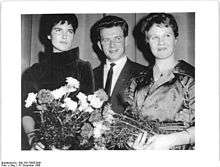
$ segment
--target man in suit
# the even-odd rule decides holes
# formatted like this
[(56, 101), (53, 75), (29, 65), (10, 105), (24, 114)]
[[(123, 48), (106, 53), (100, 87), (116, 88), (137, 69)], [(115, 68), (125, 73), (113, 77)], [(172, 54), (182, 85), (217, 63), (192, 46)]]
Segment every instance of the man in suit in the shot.
[(126, 49), (128, 42), (128, 25), (126, 21), (120, 17), (108, 15), (104, 17), (100, 20), (94, 24), (92, 32), (96, 34), (96, 41), (99, 48), (103, 53), (104, 58), (105, 56), (105, 61), (101, 63), (101, 65), (94, 69), (95, 85), (95, 90), (103, 88), (110, 97), (113, 111), (118, 113), (122, 113), (124, 109), (122, 104), (121, 93), (130, 85), (131, 79), (139, 74), (146, 69), (146, 66), (141, 65), (137, 63), (133, 62), (127, 57), (126, 53)]

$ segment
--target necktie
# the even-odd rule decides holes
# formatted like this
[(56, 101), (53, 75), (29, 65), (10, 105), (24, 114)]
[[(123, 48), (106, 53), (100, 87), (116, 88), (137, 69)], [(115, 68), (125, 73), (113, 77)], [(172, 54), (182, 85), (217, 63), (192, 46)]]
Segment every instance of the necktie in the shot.
[(105, 92), (106, 92), (109, 97), (111, 92), (112, 79), (113, 71), (113, 67), (115, 64), (116, 63), (111, 63), (110, 66), (111, 66), (108, 72), (107, 78), (105, 86)]

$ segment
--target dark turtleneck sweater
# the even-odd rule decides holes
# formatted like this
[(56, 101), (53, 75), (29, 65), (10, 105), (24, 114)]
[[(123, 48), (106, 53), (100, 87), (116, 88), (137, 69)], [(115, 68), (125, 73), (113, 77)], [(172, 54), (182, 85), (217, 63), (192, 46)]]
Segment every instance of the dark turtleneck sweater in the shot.
[[(78, 55), (79, 51), (79, 48), (75, 48), (68, 51), (56, 53), (49, 53), (44, 55), (45, 59), (41, 62), (35, 64), (24, 72), (22, 76), (22, 98), (23, 102), (22, 103), (24, 107), (24, 101), (27, 97), (28, 93), (32, 92), (36, 93), (41, 89), (46, 89), (53, 90), (65, 85), (66, 77), (72, 77), (76, 79), (80, 82), (80, 89), (79, 91), (84, 93), (88, 95), (93, 93), (94, 88), (93, 75), (92, 69), (90, 63), (80, 60)], [(29, 115), (30, 112), (23, 112), (22, 116)]]

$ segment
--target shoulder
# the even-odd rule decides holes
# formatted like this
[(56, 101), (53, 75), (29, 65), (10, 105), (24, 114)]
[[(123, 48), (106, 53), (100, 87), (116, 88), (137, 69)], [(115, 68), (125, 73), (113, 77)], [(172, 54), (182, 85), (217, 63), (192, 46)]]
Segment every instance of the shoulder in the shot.
[(30, 67), (25, 70), (22, 75), (22, 78), (29, 78), (29, 79), (33, 77), (35, 78), (35, 76), (39, 76), (38, 77), (42, 75), (45, 71), (46, 66), (42, 63), (36, 63), (34, 64)]
[(85, 60), (78, 59), (77, 62), (79, 67), (91, 67), (91, 64), (87, 61), (83, 61)]
[(150, 81), (151, 77), (151, 68), (149, 67), (145, 67), (144, 70), (140, 71), (134, 76), (132, 77), (131, 82), (132, 84), (137, 86), (138, 87), (146, 85)]
[(77, 71), (79, 78), (82, 78), (79, 80), (91, 80), (89, 79), (93, 78), (93, 74), (91, 64), (87, 61), (86, 61), (79, 59), (77, 62)]
[(102, 64), (93, 69), (93, 72), (96, 73), (101, 71), (102, 69), (103, 71), (103, 66), (105, 65)]
[(181, 75), (188, 76), (194, 78), (195, 78), (195, 67), (188, 63), (182, 60), (181, 59), (177, 65), (176, 65), (175, 69), (175, 73), (177, 73)]
[(149, 80), (151, 76), (151, 74), (150, 76), (151, 72), (150, 67), (146, 67), (148, 68), (144, 68), (146, 69), (140, 72), (139, 73), (137, 76), (133, 77), (133, 80), (138, 84), (140, 84), (144, 82), (145, 84), (146, 80)]
[(127, 60), (127, 64), (133, 68), (141, 70), (146, 70), (146, 68), (147, 66), (142, 65), (138, 63), (134, 62), (129, 59)]
[(81, 73), (85, 74), (85, 72), (91, 72), (92, 71), (92, 67), (90, 63), (90, 62), (79, 59), (77, 61), (77, 67), (79, 71), (79, 73)]
[(140, 77), (144, 75), (148, 70), (148, 67), (137, 63), (132, 61), (128, 59), (126, 64), (125, 67), (124, 67), (132, 78)]
[(136, 76), (132, 78), (132, 82), (131, 87), (135, 88), (136, 92), (137, 91), (143, 88), (144, 88), (152, 82), (153, 78), (153, 66), (146, 66), (144, 70), (138, 73), (138, 75), (136, 75)]
[(186, 62), (182, 60), (181, 59), (175, 68), (174, 73), (175, 71), (175, 74), (178, 78), (181, 83), (184, 87), (188, 87), (189, 89), (194, 87), (195, 85), (195, 68), (193, 66)]

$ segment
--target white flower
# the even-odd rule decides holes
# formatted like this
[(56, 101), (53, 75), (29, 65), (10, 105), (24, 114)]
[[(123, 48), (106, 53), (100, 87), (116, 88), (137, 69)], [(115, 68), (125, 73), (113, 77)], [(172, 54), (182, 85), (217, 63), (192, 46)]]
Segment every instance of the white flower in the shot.
[(27, 99), (25, 101), (25, 107), (27, 108), (31, 106), (35, 101), (36, 103), (36, 100), (37, 94), (31, 93), (29, 93)]
[(112, 116), (116, 113), (112, 110), (110, 105), (106, 105), (104, 108), (103, 115), (104, 119), (109, 122), (112, 123), (114, 121), (114, 117)]
[(64, 86), (63, 86), (58, 89), (53, 90), (51, 93), (54, 97), (55, 99), (59, 99), (60, 98), (65, 94), (67, 93), (67, 88)]
[(95, 95), (89, 95), (88, 97), (88, 101), (89, 101), (91, 106), (95, 108), (101, 108), (101, 106), (102, 106), (104, 101), (102, 101)]
[(108, 116), (109, 115), (113, 116), (115, 113), (111, 108), (107, 107), (104, 109), (103, 115), (104, 113), (104, 116)]
[(78, 109), (81, 111), (86, 110), (89, 106), (89, 104), (87, 103), (81, 103), (80, 101), (79, 105), (80, 104)]
[(76, 102), (72, 100), (70, 99), (72, 98), (65, 98), (64, 101), (64, 105), (61, 106), (64, 106), (69, 110), (75, 111), (76, 110), (78, 105), (77, 102)]
[(110, 123), (111, 123), (115, 120), (114, 119), (113, 115), (109, 114), (104, 116), (105, 120), (109, 122)]
[(67, 92), (75, 92), (77, 89), (74, 87), (67, 85), (66, 88)]
[(96, 138), (101, 137), (102, 132), (101, 134), (102, 126), (102, 122), (97, 122), (99, 123), (94, 123), (95, 128), (94, 126), (94, 133), (93, 131), (94, 134), (95, 139)]
[(83, 93), (79, 92), (76, 97), (81, 101), (87, 101), (87, 96)]
[(67, 85), (75, 88), (79, 88), (80, 83), (79, 82), (79, 81), (74, 78), (70, 77), (67, 77), (66, 80)]
[(83, 111), (91, 113), (92, 112), (95, 110), (91, 107), (89, 106)]
[(95, 138), (101, 137), (101, 136), (104, 132), (104, 131), (109, 129), (104, 125), (103, 126), (103, 122), (101, 121), (99, 122), (93, 123), (94, 127), (94, 133), (93, 131), (94, 135)]
[(76, 96), (79, 100), (79, 105), (80, 103), (79, 110), (81, 111), (86, 110), (89, 106), (88, 102), (87, 101), (87, 96), (83, 93), (79, 92), (77, 96)]

